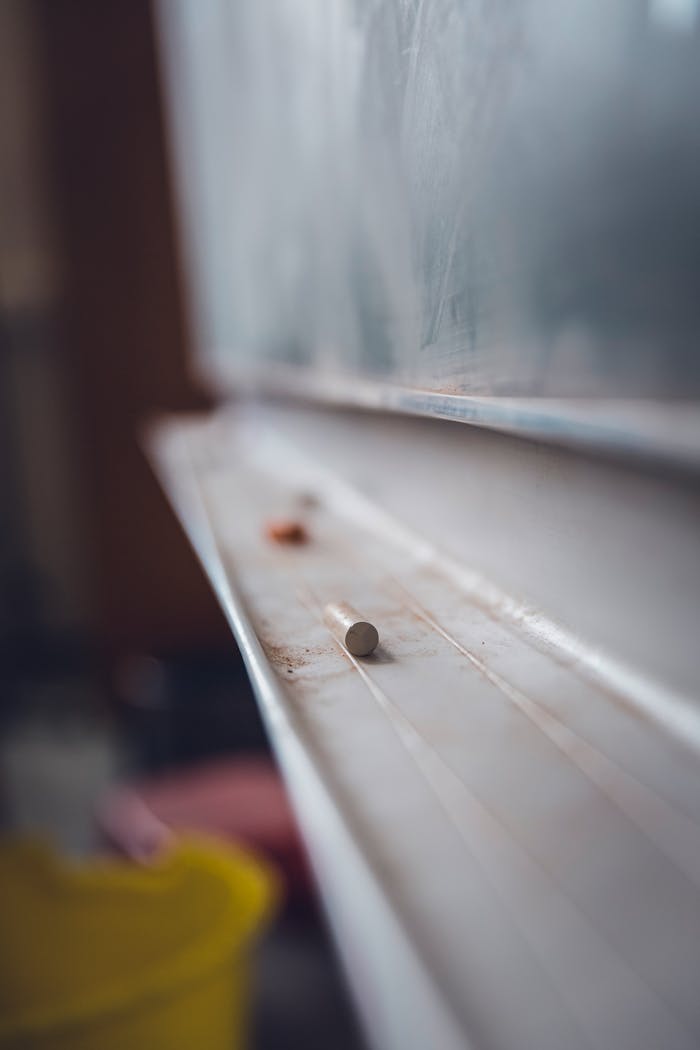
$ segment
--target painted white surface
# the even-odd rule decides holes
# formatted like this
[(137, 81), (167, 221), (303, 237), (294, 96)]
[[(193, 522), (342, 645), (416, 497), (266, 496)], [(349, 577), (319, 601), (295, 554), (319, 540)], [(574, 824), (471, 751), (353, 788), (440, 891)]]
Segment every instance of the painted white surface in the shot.
[[(595, 1046), (618, 1050), (697, 1047), (700, 1030), (697, 985), (700, 959), (700, 773), (695, 736), (698, 661), (692, 617), (698, 610), (697, 564), (698, 494), (692, 479), (657, 477), (443, 424), (431, 452), (430, 427), (411, 438), (404, 422), (280, 411), (161, 427), (155, 445), (162, 475), (236, 630), (298, 809), (356, 993), (377, 1047), (473, 1046), (541, 1050)], [(349, 658), (323, 624), (322, 606), (337, 598), (353, 603), (381, 628), (382, 646), (366, 661)], [(279, 547), (265, 539), (265, 521), (280, 514), (304, 516), (312, 539), (305, 547)]]

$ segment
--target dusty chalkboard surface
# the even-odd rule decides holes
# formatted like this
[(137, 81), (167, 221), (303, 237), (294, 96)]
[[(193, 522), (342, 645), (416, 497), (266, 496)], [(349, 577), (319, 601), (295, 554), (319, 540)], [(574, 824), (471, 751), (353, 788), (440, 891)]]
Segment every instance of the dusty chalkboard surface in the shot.
[(547, 397), (697, 398), (700, 394), (700, 18), (695, 0), (401, 0), (328, 0), (298, 4), (285, 0), (164, 0), (160, 7), (166, 85), (198, 339), (208, 372), (227, 384), (253, 369), (264, 374), (280, 363), (336, 378), (355, 377), (445, 394)]

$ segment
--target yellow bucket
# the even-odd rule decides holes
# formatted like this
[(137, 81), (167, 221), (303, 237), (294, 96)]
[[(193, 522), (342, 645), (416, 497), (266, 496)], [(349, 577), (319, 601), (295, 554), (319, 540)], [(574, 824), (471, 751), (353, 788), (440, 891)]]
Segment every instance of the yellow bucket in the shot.
[(78, 864), (61, 859), (41, 842), (9, 842), (0, 847), (0, 1048), (51, 1050), (236, 1050), (245, 1044), (249, 998), (249, 949), (252, 938), (272, 908), (276, 883), (269, 871), (246, 853), (206, 841), (186, 839), (148, 867), (104, 858)]

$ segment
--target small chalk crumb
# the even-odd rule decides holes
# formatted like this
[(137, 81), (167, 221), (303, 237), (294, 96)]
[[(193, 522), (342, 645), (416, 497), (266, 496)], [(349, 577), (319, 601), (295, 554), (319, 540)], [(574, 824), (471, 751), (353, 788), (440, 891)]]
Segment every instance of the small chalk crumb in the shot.
[(302, 523), (298, 521), (290, 519), (278, 519), (266, 523), (265, 529), (265, 533), (268, 539), (275, 543), (284, 544), (300, 545), (308, 542), (309, 538), (308, 532)]

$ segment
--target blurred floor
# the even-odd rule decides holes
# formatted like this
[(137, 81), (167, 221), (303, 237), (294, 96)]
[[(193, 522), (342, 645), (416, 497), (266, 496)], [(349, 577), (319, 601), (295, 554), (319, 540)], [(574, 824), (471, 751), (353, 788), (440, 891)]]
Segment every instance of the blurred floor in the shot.
[(320, 920), (309, 915), (301, 919), (292, 915), (277, 922), (260, 947), (258, 979), (255, 1005), (253, 1050), (288, 1050), (298, 1047), (308, 1050), (364, 1050), (364, 1044), (340, 974), (332, 945)]

